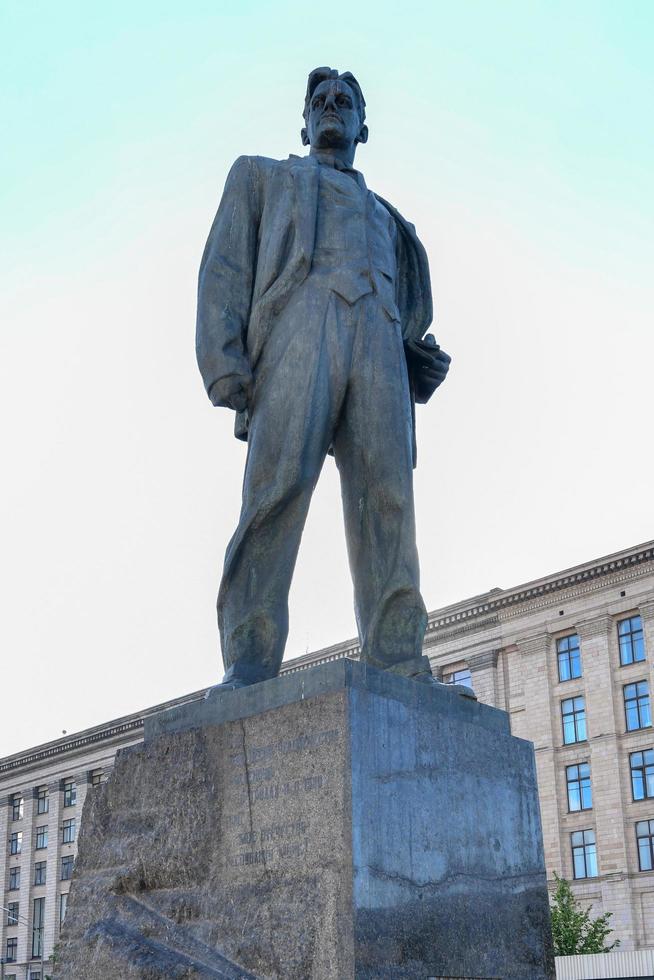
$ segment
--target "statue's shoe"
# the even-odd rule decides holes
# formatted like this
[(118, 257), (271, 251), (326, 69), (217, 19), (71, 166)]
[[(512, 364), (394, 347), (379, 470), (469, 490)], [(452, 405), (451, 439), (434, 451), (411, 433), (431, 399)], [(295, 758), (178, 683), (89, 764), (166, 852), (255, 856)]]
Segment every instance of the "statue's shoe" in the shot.
[(441, 687), (451, 693), (477, 701), (474, 691), (469, 686), (461, 684), (447, 684), (435, 678), (432, 673), (429, 658), (423, 655), (403, 661), (386, 669), (390, 672), (398, 674), (420, 682)]
[(243, 681), (237, 678), (235, 678), (222, 682), (209, 688), (205, 694), (205, 699), (208, 700), (224, 692), (243, 688), (249, 686), (248, 682)]

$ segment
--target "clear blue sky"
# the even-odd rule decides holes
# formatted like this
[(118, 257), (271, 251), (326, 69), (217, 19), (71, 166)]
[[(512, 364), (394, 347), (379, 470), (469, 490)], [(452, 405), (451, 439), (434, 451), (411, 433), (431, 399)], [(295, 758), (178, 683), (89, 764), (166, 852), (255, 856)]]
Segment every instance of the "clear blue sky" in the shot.
[[(194, 295), (198, 261), (228, 167), (240, 153), (297, 154), (307, 71), (324, 63), (357, 74), (366, 96), (371, 137), (356, 157), (368, 183), (415, 222), (432, 260), (438, 338), (455, 359), (448, 384), (420, 414), (416, 494), (425, 601), (430, 609), (495, 586), (507, 586), (651, 538), (652, 241), (654, 189), (652, 30), (654, 7), (650, 2), (480, 2), (309, 4), (303, 3), (3, 3), (0, 8), (2, 260), (0, 374), (4, 475), (0, 489), (2, 613), (0, 643), (12, 683), (0, 720), (0, 755), (212, 683), (220, 674), (213, 606), (224, 549), (237, 517), (244, 448), (231, 438), (231, 418), (208, 406), (193, 359)], [(354, 629), (335, 474), (329, 461), (312, 510), (292, 592), (290, 656), (351, 636)]]

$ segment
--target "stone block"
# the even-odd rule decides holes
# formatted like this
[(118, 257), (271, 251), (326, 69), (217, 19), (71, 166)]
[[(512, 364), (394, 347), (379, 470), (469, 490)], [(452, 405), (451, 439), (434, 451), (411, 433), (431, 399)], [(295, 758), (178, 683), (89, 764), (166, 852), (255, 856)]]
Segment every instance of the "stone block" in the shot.
[(421, 980), (444, 977), (550, 980), (554, 972), (532, 745), (510, 735), (506, 713), (439, 689), (343, 659), (170, 711), (146, 720), (145, 743), (120, 753), (110, 780), (88, 797), (83, 816), (78, 856), (55, 975), (58, 980), (84, 977), (147, 980), (206, 977), (272, 980)]

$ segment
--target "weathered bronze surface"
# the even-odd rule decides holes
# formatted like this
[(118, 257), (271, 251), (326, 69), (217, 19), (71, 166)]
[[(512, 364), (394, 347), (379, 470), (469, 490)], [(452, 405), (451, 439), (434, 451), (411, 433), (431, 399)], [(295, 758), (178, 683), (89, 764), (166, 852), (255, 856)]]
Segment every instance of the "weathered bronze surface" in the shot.
[(362, 174), (353, 168), (356, 145), (366, 141), (365, 101), (354, 75), (320, 67), (309, 75), (304, 111), (303, 143), (311, 148), (308, 156), (279, 161), (263, 157), (240, 157), (231, 169), (200, 268), (197, 328), (197, 359), (211, 402), (236, 411), (236, 434), (248, 441), (241, 516), (227, 551), (218, 600), (218, 619), (226, 673), (222, 684), (236, 688), (274, 677), (279, 671), (288, 631), (288, 593), (309, 503), (327, 453), (332, 450), (340, 473), (346, 532), (362, 658), (373, 665), (432, 681), (421, 652), (427, 617), (419, 586), (412, 480), (415, 451), (414, 405), (426, 401), (445, 377), (451, 360), (426, 333), (433, 315), (427, 256), (413, 228), (393, 206), (368, 190)]

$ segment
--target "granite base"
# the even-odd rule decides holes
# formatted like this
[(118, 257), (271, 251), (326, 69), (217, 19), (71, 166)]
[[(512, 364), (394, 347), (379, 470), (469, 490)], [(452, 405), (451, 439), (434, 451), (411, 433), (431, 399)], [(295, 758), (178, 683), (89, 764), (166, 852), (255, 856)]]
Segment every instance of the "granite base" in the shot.
[(55, 972), (56, 980), (85, 977), (142, 980), (206, 978), (277, 980), (422, 980), (429, 978), (497, 978), (503, 980), (551, 980), (554, 968), (532, 744), (510, 736), (507, 714), (441, 689), (341, 660), (173, 709), (146, 720), (145, 743), (120, 753), (111, 780), (89, 796), (84, 809), (77, 862)]

